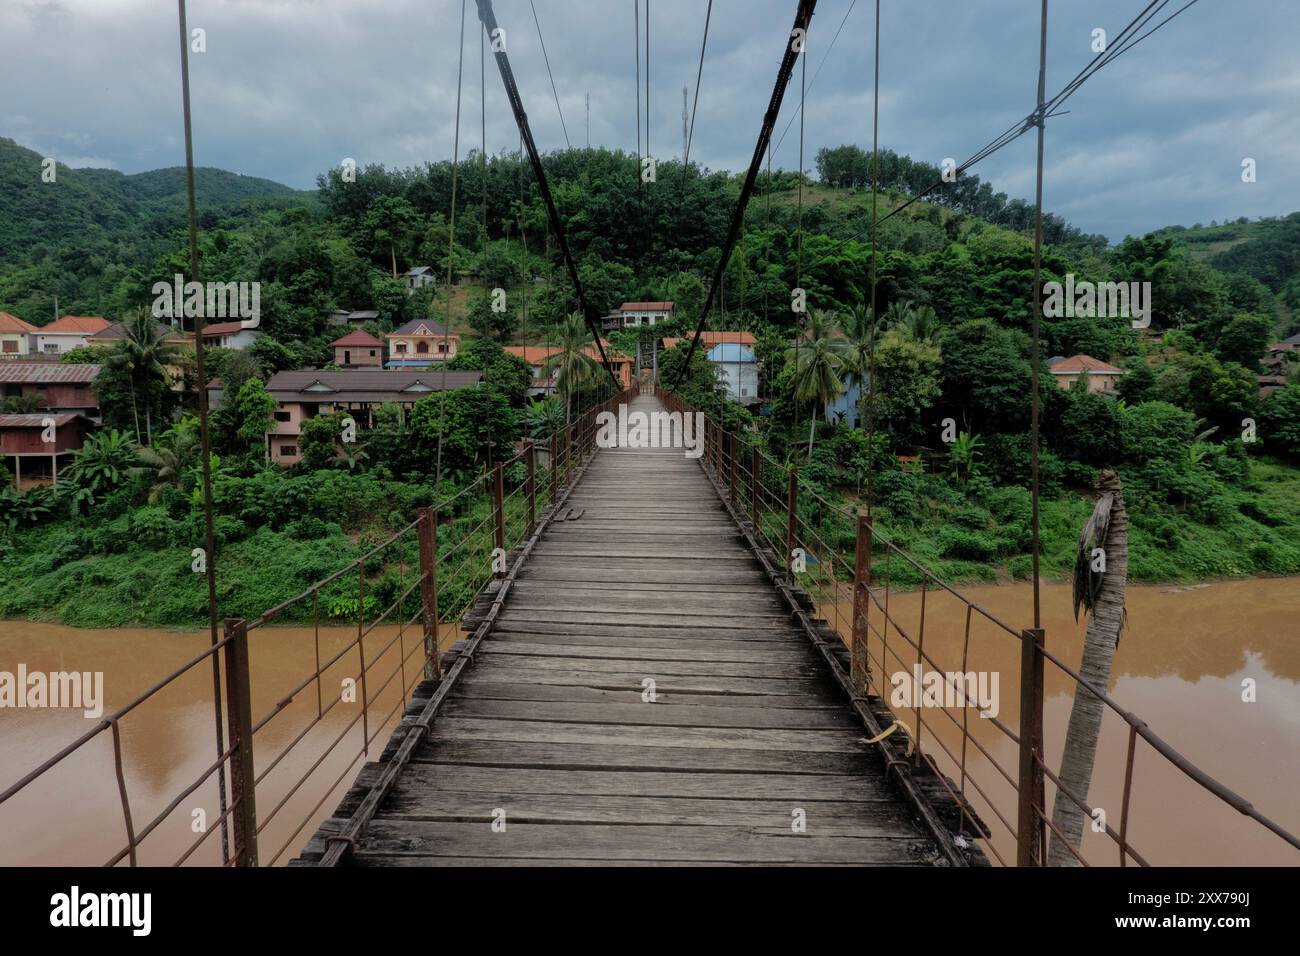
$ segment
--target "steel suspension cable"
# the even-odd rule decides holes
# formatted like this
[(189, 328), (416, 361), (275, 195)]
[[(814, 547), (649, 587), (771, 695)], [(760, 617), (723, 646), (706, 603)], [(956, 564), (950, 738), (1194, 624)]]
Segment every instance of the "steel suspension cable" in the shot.
[[(454, 279), (455, 255), (455, 228), (459, 163), (459, 139), (463, 84), (464, 50), (464, 31), (466, 16), (466, 0), (462, 0), (459, 39), (459, 48), (450, 205), (446, 297), (446, 319), (443, 336), (443, 359), (439, 406), (439, 422), (435, 461), (434, 509), (438, 508), (440, 501), (441, 472), (447, 385), (447, 368)], [(438, 637), (435, 633), (435, 646)]]
[(539, 20), (535, 7), (534, 0), (529, 0), (539, 39), (539, 43), (542, 51), (555, 102), (567, 148), (572, 148), (567, 132), (567, 127), (565, 123), (556, 85), (552, 74)]
[(676, 391), (689, 368), (727, 263), (737, 241), (747, 205), (772, 134), (788, 82), (793, 71), (795, 58), (801, 54), (803, 42), (795, 43), (795, 37), (806, 40), (807, 29), (816, 7), (816, 0), (800, 0), (792, 29), (787, 37), (782, 60), (760, 132), (718, 262), (713, 281), (708, 290), (705, 302), (683, 364), (680, 368), (670, 391)]
[(877, 334), (880, 327), (877, 312), (878, 266), (878, 191), (879, 174), (878, 157), (878, 133), (880, 66), (880, 27), (881, 17), (880, 0), (875, 2), (873, 109), (872, 134), (872, 214), (871, 255), (868, 358), (868, 435), (866, 473), (866, 500), (868, 517), (872, 514), (874, 495), (874, 451), (876, 387), (875, 355)]
[[(211, 465), (208, 392), (205, 373), (204, 310), (198, 309), (194, 325), (195, 373), (198, 380), (198, 400), (205, 544), (205, 569), (210, 637), (210, 647), (219, 643), (216, 589), (216, 564)], [(188, 51), (189, 37), (187, 22), (186, 0), (178, 0), (184, 142), (185, 146), (188, 233), (191, 282), (199, 282), (199, 257), (197, 241), (196, 195), (191, 116)], [(216, 745), (219, 758), (225, 751), (220, 666), (217, 653), (211, 654)], [(230, 859), (225, 769), (223, 765), (218, 775), (218, 790), (223, 863)]]
[[(525, 144), (544, 204), (559, 247), (579, 302), (580, 309), (593, 335), (593, 341), (599, 353), (602, 366), (613, 382), (617, 392), (622, 390), (606, 355), (598, 324), (587, 298), (541, 161), (506, 51), (503, 47), (494, 54), (516, 122)], [(498, 26), (491, 0), (476, 0), (479, 16), (490, 36), (494, 35)]]
[(698, 107), (700, 87), (707, 43), (713, 0), (708, 0), (705, 22), (697, 72), (697, 77), (688, 133), (683, 160), (684, 171), (689, 165), (690, 148), (693, 140), (693, 133)]

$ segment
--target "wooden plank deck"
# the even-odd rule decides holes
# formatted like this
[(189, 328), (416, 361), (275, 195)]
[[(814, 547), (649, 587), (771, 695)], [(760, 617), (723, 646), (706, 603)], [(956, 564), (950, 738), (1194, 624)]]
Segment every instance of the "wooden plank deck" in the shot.
[[(677, 449), (605, 449), (596, 453), (562, 510), (579, 518), (550, 523), (518, 575), (495, 622), (348, 858), (353, 865), (730, 865), (926, 865), (940, 860), (936, 844), (888, 780), (877, 749), (863, 745), (863, 728), (716, 495), (700, 464)], [(303, 851), (302, 863), (318, 857), (329, 834), (343, 828), (348, 800)], [(658, 399), (640, 395), (634, 410), (662, 409)], [(358, 785), (377, 776), (379, 764), (363, 769)], [(642, 699), (649, 680), (658, 699)], [(807, 829), (795, 832), (800, 810)], [(505, 829), (491, 825), (504, 812)]]

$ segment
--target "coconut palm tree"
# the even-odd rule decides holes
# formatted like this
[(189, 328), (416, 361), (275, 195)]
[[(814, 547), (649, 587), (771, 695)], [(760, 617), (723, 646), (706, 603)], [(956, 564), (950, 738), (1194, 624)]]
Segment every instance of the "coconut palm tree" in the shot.
[(903, 328), (908, 330), (916, 341), (932, 342), (938, 332), (938, 322), (936, 314), (930, 306), (895, 301), (884, 314), (885, 325), (890, 329)]
[(110, 367), (125, 373), (130, 384), (136, 431), (139, 435), (139, 396), (142, 392), (145, 398), (146, 426), (146, 444), (152, 444), (151, 413), (154, 396), (162, 393), (170, 384), (167, 366), (176, 360), (177, 346), (167, 342), (167, 330), (141, 308), (123, 323), (123, 338), (113, 350), (107, 360)]
[(842, 376), (846, 370), (848, 349), (845, 340), (836, 336), (833, 319), (829, 313), (815, 310), (810, 316), (804, 342), (786, 349), (787, 360), (793, 363), (795, 397), (796, 401), (814, 403), (809, 436), (809, 454), (814, 444), (817, 410), (840, 396), (844, 390)]
[[(1076, 620), (1081, 606), (1089, 615), (1079, 675), (1093, 687), (1104, 691), (1109, 685), (1113, 659), (1125, 620), (1125, 592), (1127, 573), (1128, 523), (1121, 485), (1115, 471), (1100, 471), (1097, 483), (1099, 495), (1093, 512), (1080, 533), (1074, 572), (1074, 608)], [(1086, 804), (1104, 709), (1103, 702), (1084, 687), (1076, 687), (1058, 776), (1063, 786)], [(1083, 810), (1058, 788), (1053, 807), (1053, 825), (1077, 851), (1080, 847), (1084, 823)], [(1052, 866), (1072, 866), (1080, 864), (1061, 837), (1052, 835), (1047, 863)], [(1094, 549), (1101, 549), (1100, 555), (1094, 556)]]
[(580, 313), (574, 311), (551, 330), (546, 343), (557, 350), (546, 359), (544, 368), (548, 375), (557, 372), (556, 387), (564, 398), (565, 422), (571, 420), (572, 397), (575, 391), (599, 373), (601, 365), (585, 351), (592, 346), (592, 338), (590, 332)]

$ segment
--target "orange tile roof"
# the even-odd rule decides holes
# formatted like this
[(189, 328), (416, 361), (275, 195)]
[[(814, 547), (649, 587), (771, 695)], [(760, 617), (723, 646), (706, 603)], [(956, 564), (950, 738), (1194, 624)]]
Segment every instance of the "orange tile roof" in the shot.
[(242, 321), (230, 321), (232, 322), (217, 323), (205, 325), (203, 329), (203, 335), (205, 338), (210, 337), (214, 337), (238, 332), (243, 328)]
[(1123, 370), (1086, 354), (1079, 354), (1063, 360), (1050, 367), (1050, 371), (1054, 374), (1064, 373), (1095, 372), (1105, 374), (1123, 374)]
[(36, 331), (36, 327), (7, 312), (0, 312), (0, 332), (15, 333), (26, 333)]
[(92, 334), (107, 328), (110, 324), (106, 319), (96, 316), (80, 316), (66, 315), (61, 318), (36, 330), (42, 333), (59, 333)]

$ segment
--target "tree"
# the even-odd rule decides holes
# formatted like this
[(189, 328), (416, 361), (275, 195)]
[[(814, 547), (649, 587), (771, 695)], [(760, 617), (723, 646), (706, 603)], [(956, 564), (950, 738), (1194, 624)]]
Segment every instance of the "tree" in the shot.
[(393, 196), (385, 196), (376, 200), (366, 212), (363, 222), (363, 228), (370, 237), (370, 253), (377, 256), (387, 251), (390, 262), (392, 277), (397, 277), (397, 255), (399, 247), (405, 256), (408, 248), (418, 235), (421, 222), (419, 215), (412, 205), (405, 199)]
[(794, 393), (797, 401), (814, 403), (809, 434), (809, 452), (811, 453), (814, 443), (818, 407), (824, 407), (842, 394), (844, 389), (841, 377), (845, 370), (848, 351), (845, 341), (834, 336), (831, 315), (816, 309), (810, 316), (805, 341), (787, 349), (787, 357), (794, 369)]
[(138, 310), (123, 323), (123, 337), (107, 358), (108, 369), (124, 374), (129, 384), (137, 434), (139, 434), (139, 418), (140, 400), (144, 401), (146, 443), (152, 444), (152, 422), (154, 409), (162, 411), (163, 400), (170, 392), (171, 378), (167, 366), (176, 361), (178, 347), (166, 341), (169, 331), (143, 310)]
[(197, 418), (187, 417), (170, 429), (151, 447), (143, 447), (138, 450), (137, 456), (140, 464), (129, 471), (132, 476), (144, 476), (150, 480), (148, 503), (155, 504), (168, 489), (181, 487), (186, 475), (198, 463), (201, 452)]
[(1249, 369), (1257, 369), (1260, 357), (1264, 354), (1273, 337), (1274, 324), (1271, 318), (1262, 314), (1240, 313), (1230, 320), (1219, 333), (1215, 349), (1218, 356), (1223, 362), (1235, 362)]
[(81, 448), (75, 453), (73, 462), (60, 476), (61, 482), (68, 489), (70, 504), (74, 513), (80, 513), (81, 504), (89, 506), (122, 483), (129, 475), (136, 462), (139, 447), (133, 434), (112, 429), (87, 436)]
[(556, 350), (545, 360), (544, 369), (547, 374), (556, 373), (556, 387), (565, 404), (565, 421), (570, 421), (572, 417), (572, 396), (578, 388), (593, 380), (600, 372), (600, 364), (585, 351), (592, 347), (592, 336), (580, 313), (574, 312), (551, 330), (546, 343)]
[(1261, 413), (1259, 433), (1265, 448), (1274, 453), (1289, 458), (1294, 461), (1300, 461), (1300, 385), (1292, 384), (1268, 396)]
[[(1088, 616), (1080, 674), (1084, 681), (1102, 692), (1108, 689), (1114, 655), (1125, 618), (1125, 592), (1127, 575), (1128, 521), (1119, 477), (1112, 471), (1102, 471), (1097, 478), (1098, 502), (1080, 534), (1074, 566), (1074, 608), (1076, 620), (1081, 606)], [(1050, 866), (1074, 866), (1080, 864), (1068, 847), (1080, 848), (1084, 823), (1082, 810), (1065, 790), (1086, 804), (1104, 710), (1103, 700), (1081, 686), (1076, 686), (1059, 772), (1060, 783), (1053, 803), (1053, 825), (1065, 838), (1052, 836), (1047, 860)]]
[(939, 347), (928, 340), (914, 338), (909, 326), (904, 325), (885, 332), (875, 351), (876, 399), (897, 439), (912, 446), (923, 443), (924, 432), (923, 417), (940, 394), (939, 382), (942, 359)]
[(844, 339), (845, 345), (842, 357), (846, 386), (858, 388), (860, 395), (865, 393), (869, 384), (869, 377), (874, 364), (877, 340), (879, 331), (875, 317), (870, 307), (864, 304), (859, 304), (849, 310), (839, 327)]
[(234, 411), (234, 434), (245, 452), (260, 451), (265, 445), (265, 436), (271, 425), (273, 414), (278, 404), (275, 399), (265, 388), (260, 379), (253, 378), (246, 381), (241, 387), (236, 397)]

